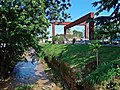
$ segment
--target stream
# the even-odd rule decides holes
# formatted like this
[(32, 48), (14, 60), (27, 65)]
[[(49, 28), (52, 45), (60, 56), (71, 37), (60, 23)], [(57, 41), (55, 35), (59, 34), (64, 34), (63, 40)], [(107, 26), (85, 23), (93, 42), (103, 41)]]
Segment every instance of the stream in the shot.
[(13, 80), (16, 82), (18, 82), (18, 84), (25, 84), (23, 85), (28, 84), (32, 84), (36, 82), (38, 78), (39, 80), (40, 76), (38, 75), (36, 75), (35, 70), (36, 72), (35, 67), (39, 65), (39, 63), (37, 62), (31, 63), (31, 61), (27, 61), (29, 62), (18, 62), (13, 71), (13, 78), (14, 76)]
[[(30, 60), (27, 62), (18, 62), (14, 69), (10, 78), (10, 79), (1, 84), (0, 82), (0, 90), (16, 90), (14, 89), (18, 86), (30, 85), (34, 85), (32, 84), (36, 85), (34, 89), (31, 90), (62, 90), (58, 87), (52, 82), (48, 79), (48, 75), (44, 72), (43, 65), (39, 62), (37, 61), (32, 63)], [(50, 89), (45, 89), (47, 88), (48, 88)], [(42, 89), (43, 87), (44, 89)]]

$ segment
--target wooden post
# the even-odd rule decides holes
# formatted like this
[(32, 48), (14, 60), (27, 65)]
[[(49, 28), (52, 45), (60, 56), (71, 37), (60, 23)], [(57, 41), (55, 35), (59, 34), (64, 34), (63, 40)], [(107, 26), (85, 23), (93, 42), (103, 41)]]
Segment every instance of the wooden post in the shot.
[(88, 39), (89, 35), (88, 30), (88, 26), (89, 25), (85, 24), (85, 38)]
[(66, 29), (64, 27), (64, 38), (66, 38)]
[(93, 21), (89, 23), (89, 40), (92, 40), (93, 36), (92, 38), (93, 35), (94, 27), (94, 22)]
[(55, 25), (56, 24), (52, 23), (52, 36), (55, 36)]

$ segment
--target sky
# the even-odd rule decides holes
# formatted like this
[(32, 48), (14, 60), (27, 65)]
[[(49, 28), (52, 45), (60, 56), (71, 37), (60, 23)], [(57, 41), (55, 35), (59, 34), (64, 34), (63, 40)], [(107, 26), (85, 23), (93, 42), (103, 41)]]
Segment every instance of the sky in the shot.
[[(72, 6), (65, 12), (70, 13), (72, 19), (69, 19), (65, 21), (70, 21), (71, 22), (78, 19), (83, 16), (89, 13), (90, 12), (94, 12), (95, 14), (97, 7), (93, 7), (92, 4), (94, 1), (97, 1), (95, 0), (72, 0), (70, 1)], [(64, 26), (62, 25), (56, 25), (55, 28), (56, 29), (55, 32), (57, 34), (63, 34)], [(69, 29), (73, 30), (84, 31), (84, 26), (75, 26)], [(102, 15), (107, 16), (111, 14), (105, 11), (99, 14), (101, 15), (98, 16), (104, 16)], [(50, 37), (51, 35), (52, 29), (51, 25), (48, 29), (49, 33), (50, 31)]]

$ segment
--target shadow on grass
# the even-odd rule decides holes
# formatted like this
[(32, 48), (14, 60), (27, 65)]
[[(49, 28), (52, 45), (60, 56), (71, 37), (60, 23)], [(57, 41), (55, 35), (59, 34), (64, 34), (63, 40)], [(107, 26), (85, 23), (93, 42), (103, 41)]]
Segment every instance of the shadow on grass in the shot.
[(93, 54), (91, 52), (90, 54), (89, 47), (88, 45), (66, 45), (65, 50), (64, 48), (64, 52), (63, 50), (62, 52), (59, 56), (58, 58), (62, 61), (66, 63), (68, 64), (66, 65), (69, 65), (71, 67), (80, 67), (85, 64), (85, 63), (91, 61), (89, 60), (94, 60)]
[[(103, 64), (109, 64), (110, 68), (112, 66), (110, 65), (117, 63), (117, 66), (120, 62), (120, 47), (115, 46), (117, 47), (102, 46), (99, 50), (99, 66), (97, 69), (96, 62), (95, 53), (93, 53), (89, 50), (89, 46), (87, 45), (75, 45), (65, 44), (67, 45), (63, 44), (57, 44), (55, 45), (51, 45), (48, 47), (47, 47), (46, 51), (46, 55), (51, 56), (55, 56), (59, 59), (56, 60), (62, 61), (66, 63), (67, 63), (67, 65), (73, 68), (75, 68), (75, 70), (79, 69), (80, 68), (79, 72), (80, 71), (83, 71), (82, 78), (83, 76), (83, 78), (91, 75), (92, 77), (92, 74), (95, 74), (96, 76), (98, 78), (97, 76), (102, 77), (102, 75), (106, 74), (108, 72), (106, 71), (105, 73), (104, 68), (105, 67), (107, 66)], [(102, 71), (103, 73), (102, 72), (101, 76), (98, 74)], [(81, 69), (82, 67), (82, 70)], [(94, 77), (93, 78), (94, 80)]]
[[(88, 63), (96, 60), (95, 55), (95, 53), (92, 53), (90, 50), (88, 45), (80, 45), (64, 44), (56, 44), (52, 45), (48, 45), (45, 49), (45, 51), (46, 55), (56, 57), (58, 57), (58, 59), (66, 63), (68, 63), (66, 64), (72, 67), (80, 67), (84, 65), (86, 63)], [(116, 46), (117, 47), (112, 46), (114, 47), (110, 46), (112, 47), (106, 46), (102, 46), (99, 50), (99, 64), (108, 63), (112, 60), (116, 60), (120, 59), (120, 47), (118, 47)]]

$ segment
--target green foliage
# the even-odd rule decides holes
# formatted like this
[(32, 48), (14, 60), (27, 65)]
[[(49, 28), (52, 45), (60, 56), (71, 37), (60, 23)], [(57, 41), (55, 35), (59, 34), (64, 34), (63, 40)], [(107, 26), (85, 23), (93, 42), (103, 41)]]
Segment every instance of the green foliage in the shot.
[(80, 38), (82, 34), (82, 32), (75, 30), (73, 30), (73, 37), (79, 37)]
[(67, 33), (66, 37), (69, 39), (73, 38), (73, 35), (71, 33), (73, 32), (69, 29), (67, 29), (66, 32)]
[(97, 66), (98, 68), (99, 58), (99, 49), (101, 46), (98, 41), (95, 41), (91, 43), (90, 44), (89, 46), (91, 50), (93, 53), (96, 53), (96, 56), (95, 54), (96, 58)]
[[(120, 5), (119, 0), (97, 0), (99, 1), (94, 1), (96, 2), (92, 3), (95, 8), (97, 5), (97, 10), (96, 15), (98, 15), (105, 10), (106, 10), (109, 12), (112, 8), (113, 10), (110, 16), (113, 16), (111, 17), (107, 17), (108, 19), (112, 19), (114, 21), (120, 21), (119, 15), (120, 15), (119, 7)], [(103, 20), (104, 22), (104, 19)]]
[(58, 40), (58, 36), (53, 36), (52, 39), (53, 41), (57, 41)]
[(115, 90), (119, 90), (119, 83), (115, 81), (111, 81), (106, 85), (106, 89)]
[[(60, 56), (59, 55), (62, 51), (63, 50), (64, 51), (66, 46), (62, 44), (54, 44), (55, 45), (49, 44), (44, 44), (42, 50), (43, 52), (44, 50), (44, 55), (51, 57), (51, 58), (55, 56), (56, 57)], [(62, 45), (62, 48), (61, 46)], [(54, 50), (54, 51), (53, 52), (53, 50)]]
[(60, 36), (59, 38), (58, 36), (58, 43), (63, 43), (64, 41), (64, 36)]
[(64, 36), (53, 36), (52, 39), (54, 44), (56, 43), (60, 43), (58, 44), (62, 43), (60, 44), (64, 43)]
[(89, 46), (92, 51), (92, 52), (96, 52), (101, 46), (99, 43), (99, 41), (94, 41), (92, 42), (91, 42)]
[(31, 90), (32, 89), (32, 85), (25, 85), (23, 86), (19, 86), (14, 89), (16, 90)]
[[(73, 45), (57, 44), (53, 44), (55, 45), (49, 44), (44, 44), (43, 46), (43, 50), (45, 51), (44, 55), (45, 54), (49, 56), (54, 56), (58, 57), (63, 61), (67, 63), (67, 64), (71, 66), (74, 65), (78, 65), (84, 62), (84, 60), (86, 60), (85, 56), (86, 57), (89, 57), (91, 54), (90, 49), (88, 45)], [(108, 63), (112, 60), (119, 60), (120, 58), (120, 52), (119, 54), (120, 47), (109, 47), (109, 46), (107, 47), (103, 46), (105, 47), (101, 46), (100, 48), (101, 48), (99, 51), (99, 55), (100, 63)]]
[(5, 76), (6, 73), (7, 75), (8, 70), (14, 67), (14, 65), (19, 61), (17, 60), (21, 60), (21, 56), (23, 53), (25, 51), (29, 48), (27, 47), (32, 47), (37, 51), (35, 52), (40, 52), (41, 48), (41, 47), (38, 42), (39, 40), (38, 36), (43, 35), (44, 35), (44, 37), (48, 34), (47, 29), (52, 21), (56, 21), (57, 20), (62, 21), (70, 16), (64, 12), (71, 6), (69, 1), (53, 0), (13, 0), (0, 0), (0, 59), (0, 78), (1, 76)]
[(117, 34), (115, 33), (120, 33), (120, 21), (119, 23), (120, 19), (119, 17), (120, 15), (120, 10), (119, 6), (120, 8), (120, 4), (119, 0), (97, 0), (99, 1), (94, 1), (96, 2), (92, 3), (94, 7), (97, 7), (97, 10), (96, 15), (98, 15), (105, 10), (109, 11), (107, 12), (112, 11), (111, 15), (107, 16), (100, 16), (96, 18), (95, 19), (96, 25), (98, 25), (99, 29), (100, 30), (101, 30), (103, 34), (102, 33), (102, 37), (103, 35), (109, 37), (110, 37), (110, 42), (112, 45), (112, 41), (113, 37)]
[(102, 39), (104, 43), (104, 39), (106, 39), (110, 38), (110, 40), (109, 40), (112, 45), (112, 42), (113, 38), (118, 34), (116, 33), (120, 33), (120, 26), (119, 28), (120, 24), (107, 22), (107, 23), (103, 25), (104, 24), (98, 25), (97, 24), (94, 32), (94, 39), (100, 39), (98, 40)]
[[(43, 44), (43, 49), (45, 52), (44, 54), (50, 57), (54, 56), (59, 58), (57, 59), (60, 60), (64, 62), (69, 66), (76, 70), (77, 74), (76, 76), (78, 80), (75, 82), (79, 82), (81, 84), (85, 84), (85, 82), (86, 82), (93, 86), (104, 84), (105, 88), (109, 82), (113, 80), (114, 77), (120, 77), (120, 47), (104, 46), (99, 47), (99, 45), (97, 46), (96, 44), (95, 47), (91, 49), (99, 49), (99, 66), (96, 68), (90, 68), (96, 63), (90, 63), (94, 61), (95, 61), (95, 55), (90, 52), (90, 49), (88, 45), (71, 45), (57, 44), (51, 45), (53, 44), (45, 44), (44, 46)], [(115, 84), (113, 88), (117, 87), (116, 84)], [(118, 82), (119, 80), (116, 82)], [(93, 42), (94, 44), (94, 41)]]
[(82, 37), (82, 32), (75, 30), (71, 31), (70, 29), (67, 29), (66, 33), (67, 31), (67, 38), (69, 39), (73, 39), (75, 37), (79, 38)]
[(120, 60), (116, 61), (111, 61), (111, 62), (106, 64), (104, 63), (103, 65), (101, 64), (98, 69), (97, 69), (85, 77), (85, 80), (89, 81), (90, 84), (95, 85), (99, 84), (99, 85), (103, 83), (103, 84), (107, 84), (105, 83), (113, 80), (114, 80), (114, 77), (119, 77), (119, 72), (120, 74), (118, 66), (120, 66), (119, 61), (120, 63)]
[(108, 37), (107, 32), (106, 34), (105, 30), (103, 26), (100, 26), (96, 25), (94, 29), (93, 35), (93, 39), (96, 40), (104, 39)]

